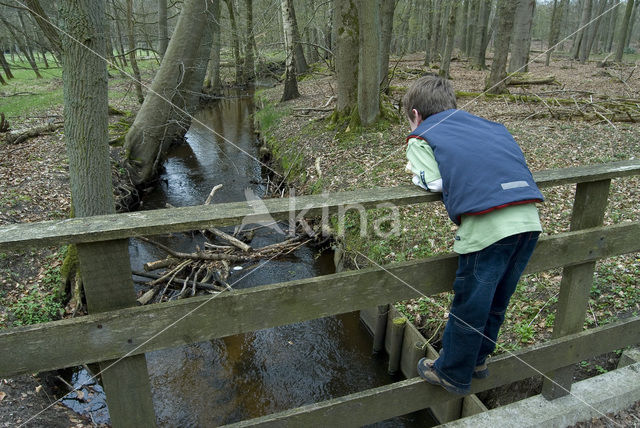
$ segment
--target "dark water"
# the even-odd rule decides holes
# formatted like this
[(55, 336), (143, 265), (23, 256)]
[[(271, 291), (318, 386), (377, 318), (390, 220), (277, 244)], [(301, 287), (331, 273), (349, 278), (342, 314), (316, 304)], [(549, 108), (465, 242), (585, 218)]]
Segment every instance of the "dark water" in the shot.
[[(372, 340), (356, 313), (330, 317), (148, 353), (147, 359), (158, 425), (168, 427), (215, 426), (255, 417), (372, 388), (398, 380), (387, 375), (385, 359), (371, 356)], [(263, 168), (256, 159), (258, 148), (252, 129), (252, 104), (250, 98), (236, 98), (222, 101), (199, 112), (194, 122), (187, 135), (188, 144), (173, 148), (164, 166), (163, 185), (144, 198), (144, 207), (148, 209), (164, 207), (166, 203), (177, 206), (202, 204), (213, 186), (221, 183), (225, 186), (215, 194), (214, 203), (245, 200), (247, 188), (251, 195), (261, 197), (264, 190), (262, 184)], [(236, 289), (333, 273), (332, 254), (318, 255), (311, 247), (301, 247), (284, 260), (273, 260), (253, 269), (240, 265), (227, 281)], [(132, 268), (140, 271), (143, 263), (166, 256), (154, 247), (132, 240), (130, 246)], [(394, 427), (431, 426), (432, 422), (423, 412), (382, 422), (375, 426)], [(280, 241), (286, 238), (271, 228), (264, 228), (257, 231), (251, 245), (257, 247)], [(183, 233), (164, 238), (164, 242), (177, 249), (191, 251), (198, 242)], [(92, 415), (98, 424), (108, 416), (100, 393), (96, 393), (98, 410)], [(74, 381), (87, 376), (83, 370), (74, 375)]]

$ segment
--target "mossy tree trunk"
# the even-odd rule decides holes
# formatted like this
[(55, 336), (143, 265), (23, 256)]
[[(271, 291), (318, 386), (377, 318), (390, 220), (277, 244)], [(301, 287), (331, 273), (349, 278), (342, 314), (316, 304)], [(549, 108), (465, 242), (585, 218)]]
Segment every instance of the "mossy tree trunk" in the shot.
[(184, 5), (162, 62), (154, 78), (143, 104), (125, 138), (125, 147), (128, 166), (135, 184), (140, 184), (153, 180), (156, 175), (158, 167), (171, 143), (185, 134), (198, 102), (198, 94), (202, 87), (208, 59), (211, 47), (207, 12), (211, 6), (211, 0), (187, 0)]
[(380, 8), (380, 0), (375, 0), (373, 5), (371, 0), (359, 0), (358, 11), (359, 33), (358, 78), (358, 108), (360, 121), (363, 126), (369, 126), (376, 122), (380, 115), (380, 94), (379, 87), (380, 80), (379, 76), (380, 66), (380, 20), (379, 16)]
[(335, 48), (335, 58), (336, 80), (337, 89), (336, 94), (336, 115), (341, 116), (348, 115), (355, 106), (357, 102), (358, 68), (358, 13), (356, 7), (356, 0), (337, 0), (334, 5), (334, 23), (336, 35)]
[(249, 83), (255, 80), (254, 48), (255, 44), (253, 17), (253, 0), (245, 0), (246, 16), (246, 25), (247, 35), (245, 49), (245, 56), (243, 78), (244, 83)]
[[(83, 217), (115, 213), (108, 142), (108, 104), (106, 54), (104, 2), (88, 0), (60, 0), (61, 16), (65, 33), (71, 35), (61, 39), (63, 91), (65, 121), (64, 126), (68, 158), (72, 201), (76, 217)], [(136, 305), (126, 239), (93, 244), (77, 244), (78, 258), (89, 311), (95, 313)], [(111, 419), (114, 426), (151, 426), (155, 421), (155, 417), (145, 357), (140, 355), (113, 362), (101, 362), (102, 377)]]

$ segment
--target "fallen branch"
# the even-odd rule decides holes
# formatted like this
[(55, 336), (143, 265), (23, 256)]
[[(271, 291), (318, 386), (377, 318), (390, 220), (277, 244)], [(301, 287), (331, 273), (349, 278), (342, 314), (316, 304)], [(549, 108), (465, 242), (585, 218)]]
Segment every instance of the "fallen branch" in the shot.
[[(227, 289), (226, 287), (208, 283), (200, 282), (195, 282), (197, 288), (202, 290), (211, 291), (223, 291)], [(136, 271), (132, 271), (132, 274), (136, 276), (143, 277), (151, 279), (159, 279), (163, 276), (144, 272)]]
[(28, 130), (24, 131), (18, 131), (10, 132), (5, 135), (5, 141), (9, 144), (19, 144), (31, 138), (47, 133), (52, 132), (64, 126), (62, 123), (52, 123), (46, 125), (38, 126)]
[(509, 86), (518, 86), (537, 85), (550, 84), (559, 85), (560, 83), (556, 80), (555, 76), (550, 76), (543, 78), (529, 78), (526, 76), (512, 76), (507, 80), (506, 84)]
[(249, 252), (252, 251), (252, 247), (247, 244), (228, 234), (216, 228), (211, 228), (206, 230), (214, 235), (227, 241), (234, 246), (240, 249), (245, 252)]

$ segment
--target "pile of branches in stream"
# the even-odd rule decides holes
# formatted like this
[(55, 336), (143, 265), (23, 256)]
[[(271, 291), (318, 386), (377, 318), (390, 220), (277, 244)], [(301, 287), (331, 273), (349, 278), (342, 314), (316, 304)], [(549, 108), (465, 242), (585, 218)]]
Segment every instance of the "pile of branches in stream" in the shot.
[[(242, 231), (239, 227), (232, 235), (213, 227), (195, 232), (203, 235), (206, 239), (203, 250), (197, 245), (194, 252), (181, 252), (145, 237), (135, 238), (153, 245), (168, 254), (166, 258), (143, 264), (144, 272), (133, 271), (134, 276), (148, 278), (152, 280), (141, 283), (149, 289), (137, 299), (141, 305), (190, 297), (199, 294), (216, 294), (232, 288), (227, 281), (234, 264), (256, 262), (242, 269), (246, 270), (258, 267), (265, 261), (287, 256), (302, 246), (309, 244), (323, 246), (331, 239), (319, 226), (309, 227), (296, 227), (295, 233), (289, 233), (289, 238), (284, 241), (261, 247), (255, 248), (248, 244), (257, 229), (269, 226), (261, 226), (255, 229)], [(207, 204), (220, 185), (214, 188), (205, 203)]]

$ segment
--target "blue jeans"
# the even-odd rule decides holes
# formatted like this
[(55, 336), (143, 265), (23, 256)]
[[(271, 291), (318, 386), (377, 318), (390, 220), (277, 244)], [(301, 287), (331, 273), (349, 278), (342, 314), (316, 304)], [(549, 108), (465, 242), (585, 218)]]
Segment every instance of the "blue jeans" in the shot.
[(475, 366), (484, 363), (487, 357), (495, 348), (495, 343), (510, 299), (537, 243), (539, 232), (527, 232), (507, 237), (477, 252), (460, 255), (456, 277), (453, 287), (455, 294), (447, 324), (442, 339), (442, 350), (434, 365), (435, 369), (439, 375), (458, 388), (465, 392), (469, 390), (472, 376)]

